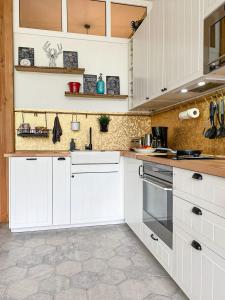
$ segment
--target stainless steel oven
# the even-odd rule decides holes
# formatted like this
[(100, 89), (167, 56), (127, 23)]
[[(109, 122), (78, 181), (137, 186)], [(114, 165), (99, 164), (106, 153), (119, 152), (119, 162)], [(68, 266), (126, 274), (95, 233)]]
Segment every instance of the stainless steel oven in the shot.
[[(153, 163), (151, 162), (144, 162), (143, 183), (143, 223), (147, 226), (163, 241), (172, 249), (173, 243), (173, 171), (172, 167)], [(154, 239), (154, 236), (151, 237)]]
[(225, 65), (225, 1), (223, 5), (222, 5), (210, 15), (205, 19), (204, 24), (204, 74), (207, 74)]

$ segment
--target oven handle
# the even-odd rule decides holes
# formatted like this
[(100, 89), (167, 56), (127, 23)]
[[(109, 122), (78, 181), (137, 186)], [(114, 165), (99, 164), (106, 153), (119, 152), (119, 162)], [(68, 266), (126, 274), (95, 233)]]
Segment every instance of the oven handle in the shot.
[(152, 185), (165, 191), (171, 191), (174, 189), (171, 188), (163, 187), (149, 180), (143, 179), (143, 181)]

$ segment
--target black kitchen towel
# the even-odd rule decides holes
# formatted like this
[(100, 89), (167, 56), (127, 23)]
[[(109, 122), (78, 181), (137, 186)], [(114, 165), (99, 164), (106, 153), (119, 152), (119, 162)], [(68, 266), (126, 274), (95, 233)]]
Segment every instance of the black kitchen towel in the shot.
[(62, 130), (59, 120), (58, 115), (56, 115), (54, 122), (53, 132), (53, 136), (52, 140), (55, 145), (57, 143), (55, 142), (60, 142), (60, 138), (62, 135)]

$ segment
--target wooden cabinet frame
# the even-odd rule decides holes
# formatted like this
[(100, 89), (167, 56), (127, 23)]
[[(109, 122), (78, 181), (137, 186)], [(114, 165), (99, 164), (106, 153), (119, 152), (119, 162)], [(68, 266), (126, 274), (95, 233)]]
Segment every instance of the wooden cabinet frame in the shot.
[(7, 162), (5, 157), (4, 159), (4, 153), (14, 151), (14, 115), (13, 92), (13, 0), (0, 0), (0, 46), (1, 44), (0, 51), (0, 222), (8, 222), (8, 177)]

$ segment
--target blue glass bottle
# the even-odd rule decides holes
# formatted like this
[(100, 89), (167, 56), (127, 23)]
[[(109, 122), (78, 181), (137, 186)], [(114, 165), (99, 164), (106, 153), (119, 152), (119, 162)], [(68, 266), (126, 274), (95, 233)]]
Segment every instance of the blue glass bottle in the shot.
[(102, 74), (103, 75), (101, 72), (97, 82), (96, 90), (97, 94), (104, 94), (105, 92), (105, 84), (102, 78)]

